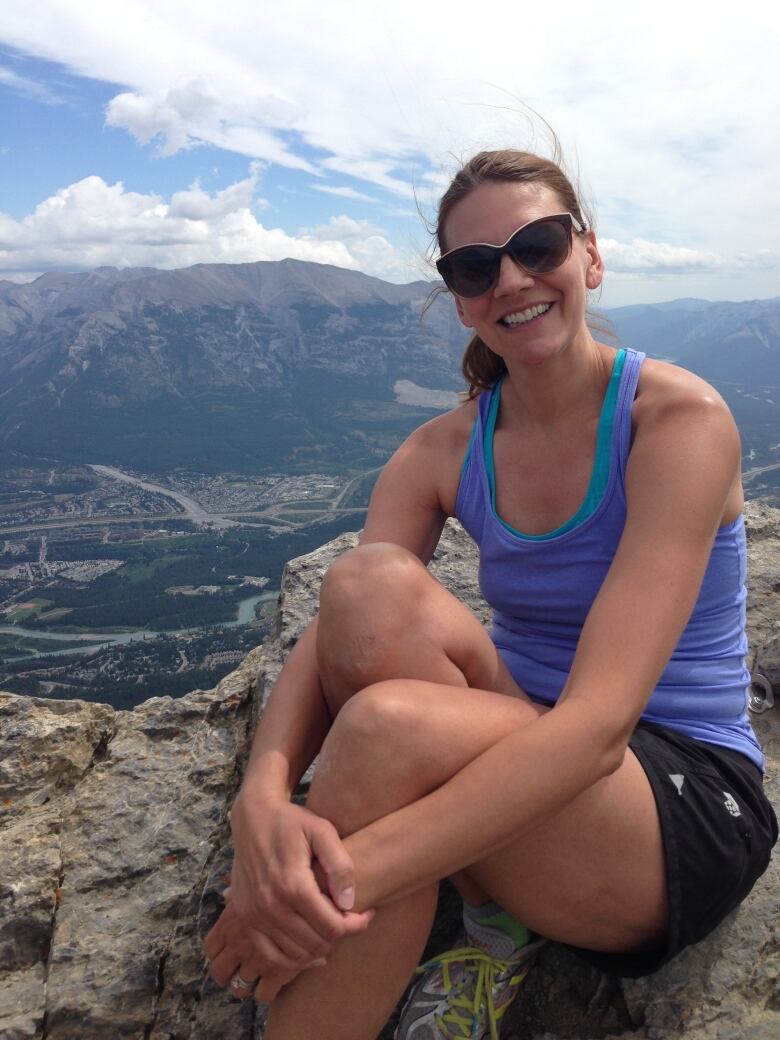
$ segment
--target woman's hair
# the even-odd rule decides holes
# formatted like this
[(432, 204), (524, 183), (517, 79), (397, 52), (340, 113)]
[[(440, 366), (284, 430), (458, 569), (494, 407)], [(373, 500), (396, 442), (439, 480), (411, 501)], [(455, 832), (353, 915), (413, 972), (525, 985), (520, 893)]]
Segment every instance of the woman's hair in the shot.
[[(592, 226), (581, 206), (577, 193), (558, 162), (527, 152), (510, 149), (480, 152), (462, 166), (440, 200), (434, 232), (440, 253), (448, 251), (445, 239), (447, 219), (455, 205), (482, 184), (506, 182), (540, 185), (549, 188), (559, 197), (565, 210), (569, 212), (585, 227)], [(462, 362), (462, 372), (469, 387), (468, 398), (475, 397), (480, 391), (489, 389), (506, 371), (504, 360), (490, 350), (478, 335), (474, 335), (467, 345)], [(556, 145), (556, 159), (560, 153)]]

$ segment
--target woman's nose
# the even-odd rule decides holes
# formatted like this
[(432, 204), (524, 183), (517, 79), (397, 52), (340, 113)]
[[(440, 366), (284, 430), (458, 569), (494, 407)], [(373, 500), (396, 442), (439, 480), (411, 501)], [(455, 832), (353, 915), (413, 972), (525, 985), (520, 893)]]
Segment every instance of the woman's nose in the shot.
[(533, 275), (523, 268), (506, 253), (501, 258), (498, 279), (494, 291), (498, 295), (504, 295), (517, 292), (519, 288), (525, 288), (533, 284), (534, 280)]

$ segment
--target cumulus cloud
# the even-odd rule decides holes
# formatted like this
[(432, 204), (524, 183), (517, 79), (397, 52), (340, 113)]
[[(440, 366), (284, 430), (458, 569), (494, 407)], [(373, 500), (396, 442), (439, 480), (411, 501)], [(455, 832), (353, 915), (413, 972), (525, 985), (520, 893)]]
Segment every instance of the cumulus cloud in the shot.
[[(339, 175), (359, 181), (343, 199), (375, 194), (381, 203), (418, 200), (429, 213), (450, 169), (478, 148), (518, 145), (549, 149), (549, 141), (524, 102), (543, 115), (560, 135), (570, 164), (602, 214), (601, 229), (613, 242), (615, 268), (625, 272), (726, 271), (718, 257), (757, 256), (775, 248), (773, 222), (755, 219), (756, 205), (777, 209), (776, 170), (780, 164), (780, 138), (775, 132), (778, 91), (761, 85), (758, 70), (774, 68), (780, 43), (780, 25), (770, 5), (744, 0), (737, 11), (723, 0), (713, 0), (704, 19), (696, 6), (661, 0), (649, 7), (611, 0), (582, 17), (582, 5), (564, 0), (553, 19), (545, 8), (521, 9), (514, 0), (495, 0), (488, 14), (462, 21), (448, 4), (398, 0), (391, 6), (356, 5), (350, 0), (286, 0), (282, 19), (275, 5), (237, 0), (222, 5), (180, 0), (113, 0), (109, 5), (77, 0), (38, 0), (34, 5), (5, 5), (0, 40), (27, 53), (62, 63), (76, 74), (121, 85), (106, 110), (106, 122), (165, 155), (207, 145), (317, 176)], [(521, 61), (503, 61), (509, 40), (523, 40)]]
[[(159, 155), (168, 156), (180, 150), (208, 144), (251, 157), (258, 157), (287, 167), (317, 173), (315, 167), (305, 159), (292, 153), (279, 137), (259, 123), (257, 111), (254, 123), (245, 122), (239, 113), (226, 112), (217, 94), (209, 88), (200, 76), (178, 86), (149, 93), (123, 92), (112, 98), (106, 109), (106, 125), (128, 130), (143, 145), (157, 140)], [(257, 103), (273, 128), (293, 113), (271, 96)]]
[(187, 189), (173, 193), (167, 215), (173, 218), (179, 217), (195, 221), (211, 221), (225, 216), (239, 209), (267, 209), (268, 201), (255, 197), (260, 173), (260, 164), (252, 163), (249, 177), (211, 195), (206, 192), (197, 181)]
[(414, 280), (423, 277), (430, 277), (430, 273), (421, 272), (419, 258), (412, 254), (403, 254), (391, 243), (382, 229), (365, 220), (358, 220), (343, 214), (329, 218), (327, 223), (308, 230), (306, 234), (314, 240), (323, 242), (342, 241), (360, 270), (389, 281), (402, 282)]
[(197, 183), (165, 200), (162, 196), (128, 191), (121, 182), (109, 184), (94, 175), (63, 188), (37, 206), (34, 212), (18, 221), (0, 212), (0, 273), (11, 278), (29, 277), (48, 269), (86, 270), (101, 266), (151, 266), (168, 269), (212, 262), (248, 262), (294, 258), (356, 269), (396, 281), (412, 280), (413, 274), (378, 228), (345, 216), (334, 218), (329, 224), (292, 235), (279, 228), (267, 228), (257, 219), (255, 195), (259, 171), (255, 166), (247, 178), (211, 195)]

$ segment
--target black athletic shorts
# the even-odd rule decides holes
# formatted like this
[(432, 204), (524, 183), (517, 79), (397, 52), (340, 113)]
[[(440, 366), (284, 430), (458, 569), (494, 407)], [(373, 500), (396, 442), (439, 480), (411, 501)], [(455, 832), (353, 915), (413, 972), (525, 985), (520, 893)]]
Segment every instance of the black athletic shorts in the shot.
[(748, 894), (769, 863), (771, 850), (778, 837), (778, 821), (763, 791), (761, 771), (739, 752), (696, 740), (662, 726), (642, 722), (628, 742), (649, 778), (658, 808), (665, 851), (670, 911), (669, 929), (661, 941), (653, 947), (627, 953), (606, 953), (571, 947), (601, 971), (622, 977), (639, 977), (653, 973), (683, 949), (705, 938)]

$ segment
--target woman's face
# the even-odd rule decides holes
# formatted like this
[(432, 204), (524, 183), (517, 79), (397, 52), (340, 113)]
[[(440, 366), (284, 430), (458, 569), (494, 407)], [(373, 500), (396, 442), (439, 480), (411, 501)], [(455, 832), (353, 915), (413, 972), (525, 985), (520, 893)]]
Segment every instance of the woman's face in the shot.
[[(543, 274), (526, 272), (507, 255), (503, 255), (497, 282), (489, 291), (475, 298), (455, 297), (459, 317), (465, 326), (472, 329), (511, 368), (513, 361), (538, 364), (571, 344), (579, 336), (588, 335), (585, 320), (587, 290), (596, 288), (601, 282), (603, 269), (593, 233), (574, 234), (571, 255), (559, 268)], [(545, 186), (503, 182), (480, 185), (452, 208), (444, 228), (446, 251), (478, 241), (500, 245), (519, 227), (540, 217), (565, 212), (566, 208), (555, 192)], [(532, 317), (532, 308), (545, 307), (544, 312)]]

